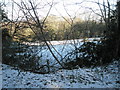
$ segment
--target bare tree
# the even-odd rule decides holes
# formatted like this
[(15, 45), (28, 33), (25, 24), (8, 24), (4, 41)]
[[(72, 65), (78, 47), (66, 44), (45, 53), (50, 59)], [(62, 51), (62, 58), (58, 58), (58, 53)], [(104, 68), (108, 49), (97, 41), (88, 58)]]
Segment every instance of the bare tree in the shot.
[[(25, 17), (29, 26), (35, 34), (37, 36), (38, 40), (41, 40), (42, 39), (45, 43), (52, 55), (59, 64), (63, 67), (64, 67), (62, 63), (60, 62), (51, 49), (48, 42), (47, 42), (44, 32), (44, 24), (53, 6), (53, 1), (50, 3), (46, 3), (49, 5), (49, 9), (43, 21), (41, 22), (39, 18), (38, 11), (39, 10), (37, 6), (34, 1), (30, 0), (28, 0), (28, 3), (26, 3), (23, 1), (21, 1), (21, 4), (18, 3), (13, 0), (14, 3), (17, 4), (17, 5), (21, 10)], [(34, 23), (34, 26), (32, 24), (29, 20), (31, 18)], [(39, 30), (36, 31), (34, 28), (35, 27), (37, 27)], [(40, 33), (42, 36), (43, 37), (39, 37)]]

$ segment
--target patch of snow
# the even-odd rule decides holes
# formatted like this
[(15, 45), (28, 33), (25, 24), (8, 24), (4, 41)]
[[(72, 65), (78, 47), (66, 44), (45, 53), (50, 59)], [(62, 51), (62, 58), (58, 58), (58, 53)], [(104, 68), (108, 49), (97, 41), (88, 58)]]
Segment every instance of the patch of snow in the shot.
[[(86, 41), (99, 41), (101, 39), (99, 38), (87, 38), (83, 39), (79, 39), (69, 40), (55, 41), (47, 41), (47, 42), (50, 46), (51, 44), (54, 45), (58, 45), (69, 44), (73, 44)], [(30, 45), (44, 45), (46, 43), (37, 41), (35, 43), (29, 42), (23, 42), (23, 44)]]
[(63, 70), (63, 69), (56, 71), (58, 72), (47, 74), (37, 74), (29, 72), (24, 72), (22, 70), (18, 76), (19, 71), (18, 73), (19, 70), (15, 70), (15, 69), (8, 65), (2, 64), (2, 71), (3, 75), (2, 82), (3, 80), (2, 87), (5, 88), (119, 88), (120, 86), (119, 78), (118, 73), (118, 63), (111, 63), (111, 64), (103, 68), (104, 67), (98, 67), (91, 69), (93, 68), (82, 68), (71, 70)]

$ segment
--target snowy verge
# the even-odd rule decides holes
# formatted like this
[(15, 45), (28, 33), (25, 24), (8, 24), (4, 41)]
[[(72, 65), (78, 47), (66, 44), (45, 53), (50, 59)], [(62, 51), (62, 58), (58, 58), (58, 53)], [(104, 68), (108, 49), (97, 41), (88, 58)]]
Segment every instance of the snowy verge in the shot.
[(3, 76), (2, 81), (3, 79), (2, 87), (5, 88), (119, 88), (120, 86), (119, 76), (118, 71), (118, 63), (117, 61), (105, 67), (99, 67), (91, 69), (83, 68), (76, 69), (72, 70), (58, 70), (57, 72), (48, 74), (38, 74), (27, 72), (23, 72), (22, 70), (18, 76), (18, 72), (19, 74), (18, 70), (13, 69), (12, 67), (8, 65), (2, 64), (2, 74)]

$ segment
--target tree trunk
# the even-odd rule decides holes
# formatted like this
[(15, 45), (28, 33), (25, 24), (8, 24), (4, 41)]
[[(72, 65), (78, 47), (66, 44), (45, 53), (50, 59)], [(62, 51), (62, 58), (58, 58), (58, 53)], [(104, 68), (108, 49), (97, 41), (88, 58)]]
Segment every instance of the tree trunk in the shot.
[(118, 41), (116, 51), (117, 56), (119, 56), (120, 58), (120, 0), (118, 0), (117, 5), (117, 15), (118, 13), (117, 21), (118, 25), (117, 29), (118, 37)]

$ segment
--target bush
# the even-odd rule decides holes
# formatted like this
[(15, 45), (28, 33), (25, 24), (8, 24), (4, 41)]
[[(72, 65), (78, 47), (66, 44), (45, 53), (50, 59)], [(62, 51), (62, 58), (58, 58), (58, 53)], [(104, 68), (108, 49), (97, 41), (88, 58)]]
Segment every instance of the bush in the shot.
[(11, 53), (14, 54), (13, 52), (15, 52), (11, 49), (10, 48), (12, 45), (12, 41), (11, 37), (8, 32), (8, 30), (9, 29), (6, 28), (2, 29), (2, 62), (6, 64), (11, 64), (9, 63), (15, 62), (10, 60), (11, 59), (10, 56), (11, 58)]
[(80, 57), (81, 58), (76, 60), (80, 60), (80, 61), (76, 61), (80, 63), (81, 61), (81, 60), (85, 63), (83, 63), (84, 65), (85, 66), (90, 67), (91, 65), (95, 65), (98, 61), (97, 48), (97, 44), (93, 42), (86, 42), (80, 47), (79, 52), (83, 53), (82, 54), (82, 56)]
[[(112, 57), (114, 57), (110, 54), (113, 54), (107, 50), (110, 50), (104, 46), (106, 45), (104, 44), (100, 41), (96, 42), (98, 43), (92, 42), (86, 42), (78, 48), (76, 50), (72, 51), (72, 53), (75, 57), (74, 60), (70, 61), (65, 63), (65, 66), (70, 69), (73, 68), (77, 67), (75, 66), (84, 67), (92, 67), (106, 64), (110, 63), (112, 61)], [(106, 53), (107, 51), (107, 55)]]
[[(35, 71), (39, 69), (40, 65), (39, 64), (40, 57), (38, 55), (37, 57), (37, 52), (35, 50), (36, 47), (32, 46), (25, 45), (20, 43), (21, 42), (17, 42), (13, 41), (11, 36), (9, 35), (8, 30), (7, 28), (6, 28), (2, 30), (2, 43), (3, 41), (2, 46), (2, 63), (5, 64), (10, 65), (14, 67), (16, 67), (22, 70), (35, 72)], [(32, 48), (32, 49), (30, 48), (31, 46)]]
[(29, 47), (31, 46), (20, 44), (22, 43), (16, 42), (12, 42), (10, 46), (9, 47), (9, 48), (4, 47), (3, 52), (4, 53), (3, 58), (3, 63), (6, 64), (10, 65), (14, 67), (18, 67), (17, 68), (25, 71), (29, 71), (33, 72), (39, 69), (40, 65), (39, 64), (40, 57), (38, 55), (37, 57), (37, 52), (36, 52), (32, 50), (34, 48), (30, 49)]

